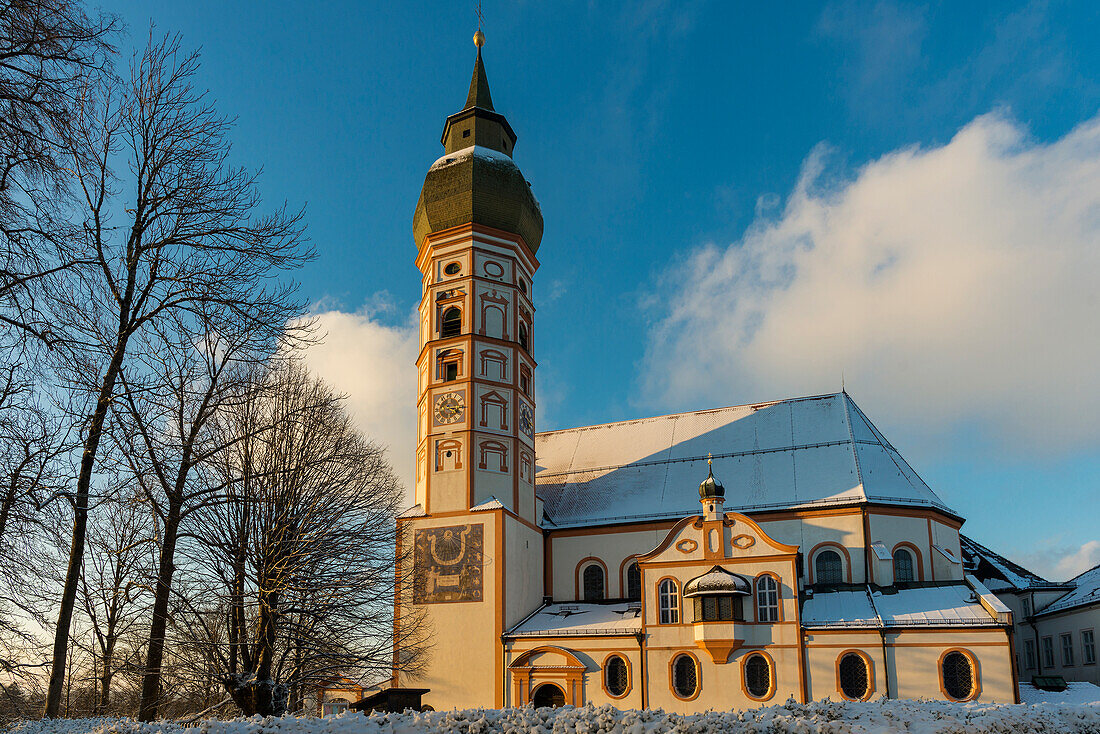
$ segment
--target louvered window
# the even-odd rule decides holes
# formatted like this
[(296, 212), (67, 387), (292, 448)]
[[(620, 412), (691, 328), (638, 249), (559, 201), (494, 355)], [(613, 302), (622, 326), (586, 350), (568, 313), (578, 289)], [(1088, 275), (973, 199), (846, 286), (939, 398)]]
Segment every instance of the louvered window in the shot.
[(456, 307), (450, 307), (442, 315), (440, 332), (441, 338), (447, 338), (460, 335), (462, 326), (461, 321), (461, 311)]

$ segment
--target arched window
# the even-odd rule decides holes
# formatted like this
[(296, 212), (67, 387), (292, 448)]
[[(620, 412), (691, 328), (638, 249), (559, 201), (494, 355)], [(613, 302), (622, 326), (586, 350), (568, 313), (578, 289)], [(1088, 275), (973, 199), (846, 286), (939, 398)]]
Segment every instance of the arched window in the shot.
[(745, 692), (751, 697), (757, 699), (763, 699), (768, 697), (772, 690), (772, 674), (771, 663), (763, 654), (753, 653), (745, 660), (743, 672)]
[(958, 701), (968, 700), (974, 696), (976, 684), (976, 678), (973, 664), (969, 656), (957, 650), (946, 653), (941, 660), (941, 673), (943, 689), (947, 696)]
[(641, 600), (641, 576), (639, 567), (637, 562), (632, 562), (627, 566), (626, 577), (626, 598), (630, 600)]
[(672, 685), (674, 693), (681, 698), (692, 698), (698, 693), (699, 685), (698, 669), (694, 658), (689, 655), (681, 654), (674, 659), (672, 666)]
[(559, 707), (564, 706), (565, 702), (564, 691), (558, 686), (551, 683), (545, 683), (540, 685), (535, 689), (532, 701), (535, 708), (554, 707)]
[(612, 697), (620, 697), (625, 695), (629, 687), (629, 670), (625, 660), (620, 655), (612, 655), (606, 660), (604, 671), (604, 680), (607, 691)]
[(867, 663), (864, 657), (854, 652), (849, 652), (842, 655), (838, 664), (838, 671), (840, 690), (845, 697), (852, 700), (864, 700), (870, 695), (870, 674)]
[(461, 310), (456, 307), (450, 307), (444, 311), (441, 321), (441, 338), (446, 338), (460, 335), (462, 326), (461, 319)]
[(522, 348), (529, 351), (528, 338), (528, 329), (525, 323), (521, 322), (519, 325), (519, 342)]
[(757, 619), (761, 622), (775, 622), (779, 620), (779, 601), (778, 584), (774, 578), (766, 573), (756, 578)]
[(815, 582), (821, 584), (838, 584), (843, 583), (843, 562), (839, 553), (835, 550), (827, 549), (822, 551), (816, 556), (814, 568), (815, 576)]
[(595, 563), (592, 563), (585, 568), (582, 575), (583, 585), (583, 597), (584, 601), (599, 601), (605, 599), (605, 575), (602, 567)]
[(678, 584), (672, 579), (665, 579), (660, 582), (658, 589), (659, 623), (664, 624), (674, 624), (679, 622), (679, 603)]
[(913, 555), (908, 549), (902, 548), (897, 548), (893, 554), (894, 578), (895, 582), (910, 582), (915, 580), (914, 563)]

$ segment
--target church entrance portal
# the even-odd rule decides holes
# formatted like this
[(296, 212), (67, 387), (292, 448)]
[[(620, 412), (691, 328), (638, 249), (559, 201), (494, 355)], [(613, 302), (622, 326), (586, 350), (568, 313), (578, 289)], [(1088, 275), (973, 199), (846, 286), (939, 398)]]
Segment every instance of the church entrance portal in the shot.
[(564, 705), (565, 701), (564, 692), (559, 686), (549, 683), (544, 683), (535, 689), (532, 701), (535, 708), (552, 707), (559, 707)]

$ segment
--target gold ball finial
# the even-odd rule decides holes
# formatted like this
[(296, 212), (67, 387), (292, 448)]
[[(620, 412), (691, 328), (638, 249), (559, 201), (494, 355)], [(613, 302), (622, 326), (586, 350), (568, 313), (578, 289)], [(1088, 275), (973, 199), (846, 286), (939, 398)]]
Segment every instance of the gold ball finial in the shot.
[(473, 41), (475, 45), (480, 49), (484, 45), (485, 41), (485, 36), (480, 27), (475, 33), (473, 37)]

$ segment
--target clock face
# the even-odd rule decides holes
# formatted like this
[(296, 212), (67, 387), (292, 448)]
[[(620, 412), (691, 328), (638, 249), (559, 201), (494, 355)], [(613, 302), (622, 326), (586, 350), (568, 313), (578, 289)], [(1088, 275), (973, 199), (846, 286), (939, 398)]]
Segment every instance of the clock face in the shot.
[(532, 438), (534, 433), (533, 413), (529, 405), (523, 404), (520, 409), (520, 427), (524, 434), (530, 438)]
[(450, 392), (437, 397), (435, 401), (435, 419), (438, 424), (447, 424), (454, 423), (461, 420), (463, 416), (465, 408), (464, 394), (460, 392)]

